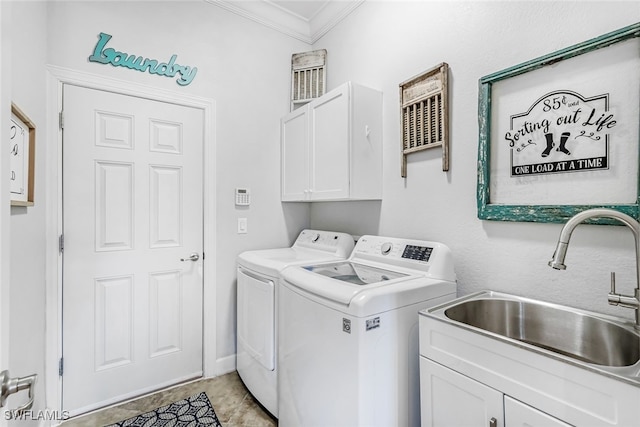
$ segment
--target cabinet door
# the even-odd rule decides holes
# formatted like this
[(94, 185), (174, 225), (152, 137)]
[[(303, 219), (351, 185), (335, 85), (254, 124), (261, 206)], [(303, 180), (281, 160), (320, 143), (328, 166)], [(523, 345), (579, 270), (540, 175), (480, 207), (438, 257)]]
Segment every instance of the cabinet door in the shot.
[(303, 201), (308, 199), (309, 181), (309, 168), (308, 147), (309, 141), (308, 106), (304, 106), (292, 112), (281, 119), (281, 201)]
[(498, 391), (423, 357), (420, 357), (420, 363), (421, 423), (422, 427), (504, 427), (503, 406), (503, 394)]
[(508, 396), (504, 396), (504, 400), (505, 422), (508, 427), (570, 427), (570, 425), (562, 421), (536, 409)]
[(345, 199), (349, 197), (350, 166), (349, 116), (349, 85), (345, 84), (309, 104), (309, 113), (311, 117), (310, 163), (311, 173), (311, 200)]

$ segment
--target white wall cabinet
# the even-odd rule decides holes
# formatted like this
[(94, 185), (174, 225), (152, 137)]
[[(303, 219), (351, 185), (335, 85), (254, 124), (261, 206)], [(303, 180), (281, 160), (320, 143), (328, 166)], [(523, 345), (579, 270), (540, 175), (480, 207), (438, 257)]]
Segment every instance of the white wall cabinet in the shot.
[(283, 117), (281, 121), (281, 201), (374, 200), (382, 198), (382, 92), (353, 83), (348, 82)]
[(570, 425), (545, 413), (505, 395), (501, 392), (434, 362), (424, 357), (420, 357), (421, 390), (421, 422), (423, 427), (570, 427)]

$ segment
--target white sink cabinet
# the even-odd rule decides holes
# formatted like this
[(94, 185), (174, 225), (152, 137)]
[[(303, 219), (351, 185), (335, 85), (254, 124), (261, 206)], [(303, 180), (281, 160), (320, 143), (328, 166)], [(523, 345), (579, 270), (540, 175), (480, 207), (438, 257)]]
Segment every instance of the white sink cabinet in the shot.
[(420, 364), (421, 378), (421, 414), (422, 426), (437, 427), (481, 426), (498, 427), (504, 426), (515, 427), (571, 427), (563, 422), (481, 383), (421, 356)]
[(640, 386), (633, 380), (619, 379), (625, 376), (632, 378), (638, 375), (639, 366), (618, 368), (584, 367), (566, 357), (514, 341), (490, 336), (458, 322), (443, 320), (442, 309), (436, 308), (421, 311), (419, 316), (420, 358), (421, 422), (423, 427), (463, 426), (467, 427), (564, 426), (571, 425), (593, 427), (614, 426), (627, 427), (640, 425)]
[(382, 92), (348, 82), (281, 118), (281, 201), (375, 200), (382, 198)]

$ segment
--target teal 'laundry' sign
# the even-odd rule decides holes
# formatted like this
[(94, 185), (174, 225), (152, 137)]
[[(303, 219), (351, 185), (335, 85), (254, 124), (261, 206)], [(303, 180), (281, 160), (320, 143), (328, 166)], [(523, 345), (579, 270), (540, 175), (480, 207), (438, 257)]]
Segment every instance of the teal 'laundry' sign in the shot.
[(89, 61), (104, 64), (109, 64), (115, 67), (124, 67), (135, 70), (172, 78), (178, 76), (176, 80), (178, 85), (185, 86), (191, 83), (198, 72), (198, 68), (176, 64), (177, 54), (172, 55), (168, 62), (164, 62), (118, 51), (112, 48), (105, 48), (112, 36), (105, 33), (100, 33), (98, 42), (95, 47), (93, 54), (89, 57)]

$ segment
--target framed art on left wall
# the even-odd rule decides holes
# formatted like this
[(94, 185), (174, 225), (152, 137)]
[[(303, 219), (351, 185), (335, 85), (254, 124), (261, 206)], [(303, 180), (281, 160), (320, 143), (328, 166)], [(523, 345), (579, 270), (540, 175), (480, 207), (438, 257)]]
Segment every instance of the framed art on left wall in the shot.
[(33, 206), (34, 202), (35, 149), (35, 126), (25, 113), (16, 105), (12, 102), (11, 112), (10, 135), (10, 147), (8, 147), (10, 155), (10, 180), (11, 206)]

